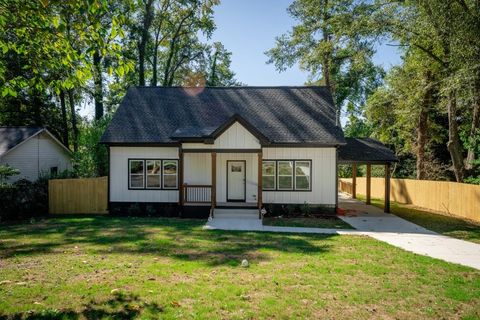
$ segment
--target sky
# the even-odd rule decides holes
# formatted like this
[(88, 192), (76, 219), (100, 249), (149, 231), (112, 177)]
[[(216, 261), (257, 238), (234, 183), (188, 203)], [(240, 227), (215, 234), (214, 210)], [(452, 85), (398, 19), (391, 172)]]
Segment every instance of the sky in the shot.
[[(221, 0), (221, 4), (215, 8), (215, 17), (216, 29), (210, 41), (220, 41), (228, 51), (232, 52), (232, 61), (231, 68), (236, 74), (236, 79), (250, 86), (302, 85), (308, 80), (308, 74), (300, 70), (297, 66), (281, 73), (277, 72), (272, 64), (266, 64), (267, 56), (263, 53), (274, 46), (275, 38), (291, 29), (295, 22), (287, 13), (287, 8), (294, 0)], [(400, 64), (400, 56), (396, 47), (384, 44), (377, 47), (377, 53), (374, 58), (375, 63), (379, 64), (387, 69), (396, 64)]]

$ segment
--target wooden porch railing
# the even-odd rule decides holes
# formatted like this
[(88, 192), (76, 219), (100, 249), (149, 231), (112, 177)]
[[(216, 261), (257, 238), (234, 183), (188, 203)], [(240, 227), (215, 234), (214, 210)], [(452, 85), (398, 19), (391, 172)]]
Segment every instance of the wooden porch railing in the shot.
[(183, 190), (183, 203), (212, 203), (212, 185), (191, 185), (185, 184), (182, 186)]

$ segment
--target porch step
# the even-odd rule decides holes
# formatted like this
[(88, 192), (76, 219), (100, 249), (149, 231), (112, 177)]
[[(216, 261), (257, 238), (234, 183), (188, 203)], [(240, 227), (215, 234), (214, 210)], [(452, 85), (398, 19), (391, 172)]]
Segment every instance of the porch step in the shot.
[(214, 219), (255, 219), (259, 220), (259, 213), (258, 209), (234, 208), (215, 208), (214, 211)]

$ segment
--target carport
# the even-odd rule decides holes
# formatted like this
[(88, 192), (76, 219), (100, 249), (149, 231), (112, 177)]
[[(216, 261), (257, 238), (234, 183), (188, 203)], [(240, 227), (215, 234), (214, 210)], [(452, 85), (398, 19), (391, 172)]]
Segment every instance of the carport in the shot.
[(392, 150), (379, 141), (371, 138), (345, 138), (346, 144), (338, 148), (338, 165), (352, 165), (352, 198), (356, 199), (356, 189), (357, 167), (360, 165), (366, 165), (366, 204), (371, 204), (371, 169), (372, 165), (380, 165), (384, 166), (385, 191), (384, 192), (384, 212), (390, 212), (390, 189), (391, 167), (392, 163), (397, 162), (398, 159)]

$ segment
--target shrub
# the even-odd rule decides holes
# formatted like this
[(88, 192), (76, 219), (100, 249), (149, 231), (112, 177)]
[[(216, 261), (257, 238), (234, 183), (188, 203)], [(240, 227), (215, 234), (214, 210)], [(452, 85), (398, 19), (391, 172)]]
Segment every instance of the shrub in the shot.
[(0, 220), (4, 220), (23, 219), (29, 217), (42, 216), (48, 214), (48, 180), (44, 179), (39, 179), (35, 182), (31, 182), (25, 179), (22, 179), (10, 185), (4, 185), (0, 186), (0, 199), (3, 199), (0, 203)]
[(311, 209), (310, 205), (306, 202), (303, 202), (305, 203), (301, 206), (300, 210), (302, 214), (302, 215), (307, 216), (309, 216), (310, 215), (312, 210)]

